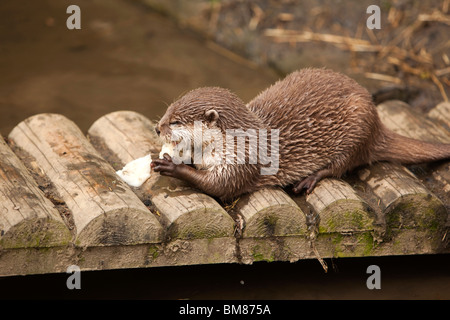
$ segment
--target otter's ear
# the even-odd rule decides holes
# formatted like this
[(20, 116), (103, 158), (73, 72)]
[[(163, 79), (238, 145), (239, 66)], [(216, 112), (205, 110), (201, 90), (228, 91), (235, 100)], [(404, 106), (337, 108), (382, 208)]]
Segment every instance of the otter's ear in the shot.
[(219, 117), (219, 115), (217, 111), (213, 109), (211, 109), (205, 112), (205, 118), (208, 123), (212, 126), (216, 123)]

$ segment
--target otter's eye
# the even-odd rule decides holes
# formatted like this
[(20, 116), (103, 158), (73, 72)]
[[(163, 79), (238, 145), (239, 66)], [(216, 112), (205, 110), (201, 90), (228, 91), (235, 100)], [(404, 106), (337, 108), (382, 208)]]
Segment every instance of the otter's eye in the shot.
[(181, 123), (178, 121), (173, 121), (169, 122), (169, 125), (178, 125)]

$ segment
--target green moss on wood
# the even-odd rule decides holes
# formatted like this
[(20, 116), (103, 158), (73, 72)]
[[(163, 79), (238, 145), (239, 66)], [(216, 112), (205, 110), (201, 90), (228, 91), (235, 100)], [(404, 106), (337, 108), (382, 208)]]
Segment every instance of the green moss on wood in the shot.
[(349, 210), (336, 210), (339, 208), (336, 208), (332, 210), (327, 210), (321, 213), (321, 219), (319, 227), (319, 232), (323, 233), (327, 233), (347, 231), (354, 231), (356, 232), (361, 231), (372, 230), (374, 229), (373, 222), (373, 218), (369, 216), (367, 212), (359, 209)]
[(447, 213), (441, 201), (434, 197), (429, 195), (414, 195), (412, 196), (405, 197), (394, 203), (388, 209), (386, 215), (386, 219), (388, 235), (392, 236), (394, 229), (414, 229), (427, 230), (431, 233), (436, 233), (443, 229), (446, 222)]
[(275, 261), (275, 257), (273, 252), (271, 249), (273, 248), (268, 248), (269, 250), (263, 250), (267, 248), (262, 248), (261, 246), (257, 245), (252, 248), (252, 255), (253, 261), (257, 262), (262, 261), (271, 262)]
[(150, 263), (154, 261), (158, 258), (160, 253), (158, 247), (155, 245), (150, 245), (148, 248), (147, 253), (147, 257)]
[(71, 240), (72, 236), (68, 229), (62, 222), (58, 222), (48, 219), (41, 219), (39, 220), (28, 220), (15, 226), (12, 228), (0, 238), (0, 248), (19, 248), (36, 247), (41, 248), (57, 246), (66, 246)]

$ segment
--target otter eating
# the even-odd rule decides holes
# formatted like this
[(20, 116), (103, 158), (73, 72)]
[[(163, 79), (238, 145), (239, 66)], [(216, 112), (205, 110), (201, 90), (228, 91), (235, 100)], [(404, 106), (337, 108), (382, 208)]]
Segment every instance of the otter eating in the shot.
[[(250, 140), (261, 131), (278, 130), (278, 141), (268, 143), (270, 147), (277, 143), (277, 169), (271, 174), (262, 174), (260, 170), (267, 167), (267, 162), (263, 162), (259, 152), (257, 161), (250, 161), (252, 151), (250, 146), (245, 146), (243, 164), (230, 161), (213, 161), (208, 157), (200, 163), (194, 163), (195, 167), (182, 163), (176, 164), (168, 154), (152, 163), (155, 172), (184, 180), (206, 193), (224, 200), (228, 200), (248, 192), (275, 185), (283, 187), (293, 185), (293, 191), (297, 193), (304, 189), (309, 194), (320, 179), (327, 177), (339, 177), (346, 172), (362, 165), (380, 161), (388, 161), (406, 164), (420, 163), (450, 158), (450, 145), (424, 142), (401, 136), (386, 128), (381, 122), (371, 96), (366, 89), (347, 76), (326, 69), (304, 69), (292, 73), (264, 91), (246, 105), (236, 95), (225, 89), (212, 87), (201, 88), (191, 91), (170, 105), (158, 124), (157, 133), (168, 143), (174, 131), (181, 130), (195, 137), (194, 123), (200, 123), (203, 130), (212, 130), (222, 135), (222, 141), (228, 141), (225, 134), (230, 130), (244, 130)], [(216, 154), (238, 156), (238, 149), (216, 146)], [(202, 142), (202, 149), (214, 142), (214, 138)], [(189, 140), (193, 147), (194, 137)]]

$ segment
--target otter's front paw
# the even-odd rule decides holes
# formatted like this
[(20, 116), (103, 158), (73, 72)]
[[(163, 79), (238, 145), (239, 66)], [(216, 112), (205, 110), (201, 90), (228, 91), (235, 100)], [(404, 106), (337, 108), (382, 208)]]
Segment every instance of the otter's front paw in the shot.
[(155, 172), (160, 172), (160, 174), (165, 176), (176, 177), (177, 179), (177, 167), (178, 165), (173, 163), (172, 158), (166, 152), (163, 157), (163, 159), (157, 159), (152, 162), (151, 165)]

